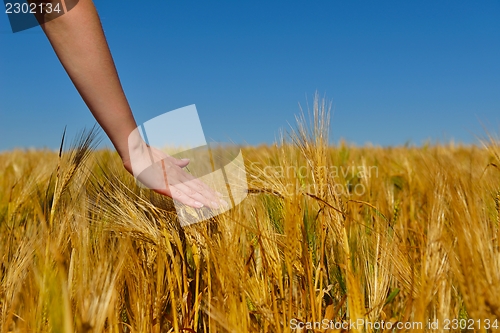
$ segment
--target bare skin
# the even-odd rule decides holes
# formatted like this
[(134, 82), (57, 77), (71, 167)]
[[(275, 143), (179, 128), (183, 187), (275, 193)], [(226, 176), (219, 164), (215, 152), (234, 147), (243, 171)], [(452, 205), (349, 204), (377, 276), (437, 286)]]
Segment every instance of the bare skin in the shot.
[(132, 157), (134, 165), (146, 164), (150, 161), (153, 154), (156, 164), (162, 168), (151, 168), (150, 172), (143, 173), (138, 178), (143, 184), (161, 194), (171, 197), (184, 204), (199, 208), (206, 206), (214, 208), (218, 208), (219, 197), (205, 184), (182, 170), (190, 161), (176, 159), (146, 144), (140, 137), (129, 139), (129, 135), (136, 129), (137, 125), (123, 90), (96, 10), (91, 0), (81, 0), (72, 10), (57, 18), (46, 22), (43, 15), (36, 16), (42, 27), (61, 63), (89, 109), (110, 139), (121, 158), (125, 169), (132, 174)]

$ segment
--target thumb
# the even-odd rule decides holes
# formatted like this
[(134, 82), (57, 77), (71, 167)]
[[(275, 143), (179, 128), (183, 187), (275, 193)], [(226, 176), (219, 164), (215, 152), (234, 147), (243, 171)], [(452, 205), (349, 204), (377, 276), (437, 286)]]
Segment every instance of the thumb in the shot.
[(182, 158), (184, 159), (173, 159), (173, 163), (178, 166), (182, 168), (186, 167), (190, 162), (191, 161), (187, 158)]

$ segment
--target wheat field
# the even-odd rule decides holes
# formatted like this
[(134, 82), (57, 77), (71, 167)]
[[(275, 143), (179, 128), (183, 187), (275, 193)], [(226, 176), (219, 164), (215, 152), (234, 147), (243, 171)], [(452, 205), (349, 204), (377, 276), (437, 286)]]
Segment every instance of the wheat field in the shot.
[(212, 219), (183, 228), (179, 226), (172, 200), (140, 187), (124, 169), (115, 151), (93, 149), (95, 132), (82, 133), (71, 147), (59, 151), (14, 151), (0, 153), (0, 332), (313, 332), (498, 331), (500, 312), (500, 148), (492, 138), (479, 145), (466, 146), (450, 144), (398, 147), (355, 146), (344, 143), (329, 146), (329, 115), (327, 103), (316, 100), (311, 115), (299, 116), (297, 126), (274, 145), (242, 148), (248, 179), (248, 197), (237, 207)]

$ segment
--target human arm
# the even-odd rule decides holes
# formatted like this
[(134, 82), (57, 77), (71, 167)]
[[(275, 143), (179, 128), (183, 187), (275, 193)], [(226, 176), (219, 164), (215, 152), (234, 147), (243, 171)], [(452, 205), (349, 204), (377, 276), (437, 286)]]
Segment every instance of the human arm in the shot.
[(54, 50), (73, 83), (91, 112), (110, 139), (120, 156), (127, 171), (133, 173), (132, 164), (143, 164), (150, 160), (152, 151), (158, 160), (163, 160), (164, 171), (162, 176), (166, 174), (168, 179), (163, 180), (167, 186), (155, 186), (154, 182), (159, 182), (162, 177), (156, 177), (150, 173), (137, 178), (142, 182), (160, 193), (171, 197), (185, 204), (195, 207), (207, 206), (216, 208), (218, 199), (214, 192), (200, 181), (195, 179), (181, 169), (190, 162), (186, 160), (179, 160), (169, 156), (152, 147), (147, 146), (145, 142), (139, 137), (129, 141), (130, 134), (136, 129), (137, 125), (121, 85), (95, 6), (91, 0), (80, 0), (78, 4), (70, 11), (56, 19), (50, 20), (42, 14), (37, 17)]

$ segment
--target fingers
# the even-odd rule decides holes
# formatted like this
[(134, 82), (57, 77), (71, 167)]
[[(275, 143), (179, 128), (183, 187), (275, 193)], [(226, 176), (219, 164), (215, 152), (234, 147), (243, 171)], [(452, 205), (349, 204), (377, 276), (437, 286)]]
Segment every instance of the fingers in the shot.
[(191, 180), (182, 184), (185, 186), (185, 193), (192, 198), (193, 198), (207, 206), (215, 209), (220, 208), (221, 203), (219, 198), (213, 190), (200, 180), (196, 179), (195, 180)]
[(174, 184), (170, 184), (169, 188), (172, 194), (172, 198), (173, 198), (185, 204), (195, 207), (200, 208), (204, 206), (215, 209), (220, 208), (221, 204), (220, 200), (213, 191), (207, 190), (201, 181), (196, 179), (185, 182), (182, 182)]
[(221, 203), (223, 206), (225, 202), (221, 202), (219, 196), (210, 187), (200, 180), (193, 177), (192, 175), (185, 172), (177, 165), (167, 164), (164, 159), (162, 162), (162, 168), (167, 181), (168, 187), (171, 194), (172, 198), (190, 206), (198, 208), (205, 206), (215, 209), (220, 208)]
[(169, 162), (182, 168), (186, 166), (190, 163), (190, 159), (186, 158), (178, 159), (171, 156), (170, 156), (162, 151), (157, 149), (153, 147), (148, 147), (148, 154), (153, 158), (151, 158), (154, 163), (157, 163), (161, 161), (161, 160), (165, 160)]
[(181, 159), (172, 158), (172, 163), (182, 168), (186, 167), (190, 162), (191, 161), (187, 158)]
[[(143, 184), (158, 193), (169, 196), (182, 203), (195, 208), (207, 207), (215, 209), (228, 205), (220, 197), (217, 193), (201, 180), (186, 172), (182, 168), (186, 167), (190, 161), (189, 159), (177, 159), (154, 150), (154, 155), (153, 160), (157, 161), (140, 174), (137, 179)], [(152, 161), (148, 156), (147, 160)]]
[(171, 186), (169, 187), (170, 195), (173, 199), (178, 201), (186, 205), (196, 208), (200, 208), (205, 207), (203, 203), (188, 195), (182, 187), (182, 186), (177, 185), (175, 186)]
[(199, 193), (189, 188), (183, 184), (178, 184), (169, 187), (171, 194), (172, 198), (180, 202), (189, 206), (197, 208), (201, 208), (205, 206), (208, 207), (212, 207), (208, 203), (206, 199)]

